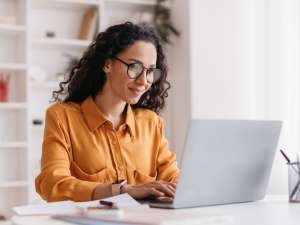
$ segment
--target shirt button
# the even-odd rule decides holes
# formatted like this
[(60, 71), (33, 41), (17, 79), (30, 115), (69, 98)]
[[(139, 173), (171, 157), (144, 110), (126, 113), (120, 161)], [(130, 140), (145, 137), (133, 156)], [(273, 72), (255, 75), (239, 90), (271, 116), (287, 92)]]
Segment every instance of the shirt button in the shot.
[(115, 138), (112, 138), (112, 143), (113, 145), (117, 145), (117, 142)]
[(113, 146), (114, 145), (118, 144), (117, 143), (116, 139), (113, 135), (111, 138)]

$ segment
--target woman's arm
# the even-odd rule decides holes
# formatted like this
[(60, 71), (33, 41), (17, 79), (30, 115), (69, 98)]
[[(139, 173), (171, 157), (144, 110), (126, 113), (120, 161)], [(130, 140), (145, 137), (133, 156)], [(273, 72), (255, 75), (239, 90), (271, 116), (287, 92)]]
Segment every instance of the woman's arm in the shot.
[[(68, 133), (58, 117), (55, 108), (51, 107), (46, 111), (46, 119), (42, 151), (41, 168), (41, 172), (36, 179), (36, 190), (41, 196), (41, 197), (47, 201), (58, 201), (62, 200), (85, 201), (91, 200), (94, 189), (95, 189), (100, 183), (80, 180), (71, 175), (70, 169), (72, 157), (72, 151)], [(111, 195), (111, 185), (102, 185), (101, 188), (102, 197), (106, 197)]]
[(163, 120), (160, 116), (158, 122), (158, 135), (160, 140), (159, 141), (159, 146), (157, 160), (157, 171), (158, 173), (157, 180), (161, 180), (169, 182), (176, 183), (179, 175), (179, 170), (176, 159), (176, 155), (169, 150), (169, 147), (168, 142), (164, 136), (164, 125)]

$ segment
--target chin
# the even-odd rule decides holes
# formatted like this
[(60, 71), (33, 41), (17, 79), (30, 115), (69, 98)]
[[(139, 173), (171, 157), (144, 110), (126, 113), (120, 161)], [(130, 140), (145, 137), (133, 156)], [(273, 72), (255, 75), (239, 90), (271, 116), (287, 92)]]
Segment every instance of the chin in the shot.
[(123, 97), (125, 97), (125, 101), (130, 104), (133, 105), (137, 103), (138, 103), (138, 102), (143, 95), (145, 93), (143, 93), (139, 95), (134, 95), (130, 93), (128, 93)]
[(140, 101), (141, 96), (136, 97), (138, 96), (127, 96), (126, 101), (127, 103), (133, 105), (137, 103), (138, 103), (139, 99)]
[(133, 105), (137, 103), (138, 103), (138, 102), (140, 98), (136, 99), (130, 98), (132, 99), (127, 99), (127, 103)]

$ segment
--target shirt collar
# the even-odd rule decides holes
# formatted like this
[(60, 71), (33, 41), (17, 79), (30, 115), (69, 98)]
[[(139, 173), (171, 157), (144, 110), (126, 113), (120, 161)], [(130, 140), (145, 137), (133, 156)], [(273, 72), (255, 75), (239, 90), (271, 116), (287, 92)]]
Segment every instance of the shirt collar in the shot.
[[(93, 131), (104, 124), (107, 120), (104, 115), (97, 106), (92, 97), (90, 96), (89, 96), (82, 102), (81, 107), (84, 117), (90, 130)], [(126, 111), (125, 124), (128, 126), (131, 137), (133, 137), (135, 133), (135, 122), (134, 113), (131, 106), (127, 103)]]

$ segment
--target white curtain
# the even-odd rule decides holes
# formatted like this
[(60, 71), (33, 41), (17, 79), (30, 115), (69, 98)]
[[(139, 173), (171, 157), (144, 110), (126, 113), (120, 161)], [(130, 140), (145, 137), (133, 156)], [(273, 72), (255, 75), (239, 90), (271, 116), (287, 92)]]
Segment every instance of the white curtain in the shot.
[[(265, 0), (265, 72), (264, 84), (265, 90), (261, 89), (258, 93), (257, 98), (265, 99), (265, 107), (261, 104), (257, 111), (265, 114), (264, 116), (269, 119), (280, 119), (284, 121), (284, 124), (280, 141), (279, 147), (284, 149), (288, 154), (292, 160), (296, 160), (296, 154), (300, 152), (300, 77), (299, 69), (300, 59), (300, 4), (299, 0)], [(283, 194), (287, 193), (287, 169), (283, 158), (279, 153), (276, 155), (269, 189), (269, 193), (274, 194)]]

